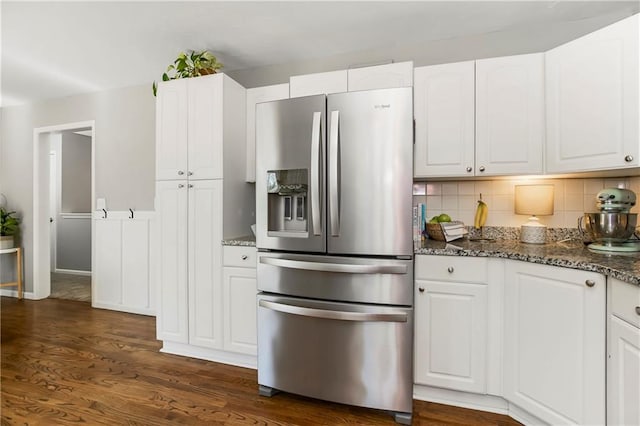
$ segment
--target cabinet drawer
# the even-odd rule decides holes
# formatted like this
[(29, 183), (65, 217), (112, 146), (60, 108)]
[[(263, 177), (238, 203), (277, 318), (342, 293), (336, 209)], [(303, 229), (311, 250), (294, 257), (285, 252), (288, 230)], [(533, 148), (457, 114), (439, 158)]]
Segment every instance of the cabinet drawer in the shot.
[(415, 263), (415, 279), (459, 282), (486, 283), (488, 279), (487, 264), (487, 258), (427, 255), (417, 255)]
[(251, 268), (256, 268), (256, 248), (248, 246), (223, 246), (223, 262), (224, 266), (231, 266)]
[(631, 284), (615, 279), (611, 279), (612, 290), (612, 301), (611, 308), (613, 314), (640, 329), (640, 286)]

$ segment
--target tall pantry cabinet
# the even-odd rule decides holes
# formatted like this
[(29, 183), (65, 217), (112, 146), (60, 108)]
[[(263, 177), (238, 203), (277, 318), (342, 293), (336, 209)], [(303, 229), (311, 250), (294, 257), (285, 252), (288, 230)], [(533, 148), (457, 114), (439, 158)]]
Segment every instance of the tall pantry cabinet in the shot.
[(156, 252), (159, 292), (157, 326), (157, 338), (163, 341), (163, 351), (202, 358), (217, 359), (216, 351), (223, 349), (222, 256), (221, 239), (247, 234), (254, 219), (254, 187), (245, 183), (245, 131), (246, 93), (244, 88), (223, 73), (206, 76), (159, 83), (156, 105), (156, 181), (157, 242)]

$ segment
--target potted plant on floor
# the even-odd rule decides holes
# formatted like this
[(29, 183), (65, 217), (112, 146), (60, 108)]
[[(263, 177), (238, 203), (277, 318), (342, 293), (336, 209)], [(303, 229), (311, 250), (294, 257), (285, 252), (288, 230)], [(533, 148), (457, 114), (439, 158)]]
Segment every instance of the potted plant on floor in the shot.
[(4, 207), (0, 207), (0, 249), (8, 249), (14, 247), (14, 236), (18, 233), (19, 229), (19, 219), (13, 215), (15, 215), (15, 211), (8, 212)]
[[(223, 66), (212, 53), (206, 50), (199, 52), (192, 51), (188, 53), (181, 52), (174, 62), (168, 66), (167, 71), (162, 76), (162, 80), (165, 81), (182, 78), (188, 78), (214, 74)], [(155, 81), (152, 86), (154, 97), (157, 93), (157, 84)]]

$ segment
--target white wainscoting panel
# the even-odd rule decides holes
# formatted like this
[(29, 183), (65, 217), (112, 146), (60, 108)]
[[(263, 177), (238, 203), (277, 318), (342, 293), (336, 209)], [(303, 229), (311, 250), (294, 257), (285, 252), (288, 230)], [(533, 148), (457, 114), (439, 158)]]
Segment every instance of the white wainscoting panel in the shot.
[(95, 224), (95, 269), (93, 277), (92, 302), (93, 307), (147, 315), (155, 315), (155, 301), (153, 287), (151, 279), (151, 246), (150, 242), (152, 221), (154, 217), (154, 212), (148, 211), (134, 211), (133, 215), (128, 211), (108, 211), (106, 215), (101, 211), (95, 211), (93, 217)]

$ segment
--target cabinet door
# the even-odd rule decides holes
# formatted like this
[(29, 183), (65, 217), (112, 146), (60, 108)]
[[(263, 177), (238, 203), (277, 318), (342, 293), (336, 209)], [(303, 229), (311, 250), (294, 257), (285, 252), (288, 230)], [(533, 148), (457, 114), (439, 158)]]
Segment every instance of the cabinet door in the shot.
[(414, 110), (415, 120), (414, 177), (473, 176), (474, 158), (474, 122), (475, 118), (474, 91), (474, 61), (414, 68)]
[(347, 70), (336, 71), (294, 76), (290, 76), (290, 98), (301, 97), (322, 94), (341, 93), (347, 91)]
[(247, 89), (246, 94), (246, 157), (246, 182), (255, 182), (255, 154), (256, 150), (255, 143), (255, 108), (258, 103), (289, 98), (289, 83)]
[(159, 83), (156, 101), (156, 180), (176, 180), (186, 178), (187, 168), (187, 118), (188, 114), (187, 103), (187, 87), (188, 79)]
[(358, 68), (348, 69), (348, 91), (354, 91), (378, 89), (404, 87), (412, 87), (413, 83), (413, 61)]
[(158, 267), (159, 292), (157, 324), (158, 339), (182, 343), (188, 343), (189, 332), (188, 327), (187, 250), (187, 181), (159, 181), (156, 185), (156, 192), (155, 209), (157, 213), (156, 224)]
[(188, 153), (188, 173), (190, 179), (218, 179), (223, 177), (223, 77), (223, 73), (196, 78), (188, 79), (188, 132), (189, 136), (188, 141), (189, 146)]
[(610, 326), (608, 372), (607, 376), (608, 382), (607, 403), (607, 425), (640, 425), (640, 329), (635, 327), (613, 315), (609, 316)]
[(505, 351), (504, 388), (505, 398), (544, 421), (554, 424), (605, 424), (605, 328), (606, 323), (605, 294), (605, 281), (603, 276), (595, 273), (509, 260), (506, 265), (505, 300)]
[(417, 280), (416, 284), (415, 303), (415, 363), (414, 374), (416, 383), (464, 391), (482, 393), (486, 393), (487, 309), (487, 285), (446, 283)]
[(211, 348), (222, 349), (222, 337), (223, 333), (222, 324), (222, 215), (222, 180), (209, 180), (205, 181), (189, 181), (189, 210), (188, 230), (189, 252), (189, 343), (200, 346)]
[(547, 171), (552, 173), (633, 167), (640, 165), (639, 158), (639, 59), (638, 14), (546, 52), (546, 60), (547, 161)]
[(495, 58), (476, 61), (476, 122), (475, 161), (476, 175), (533, 174), (543, 174), (544, 113), (544, 54), (533, 54)]
[(224, 311), (224, 350), (253, 355), (257, 355), (257, 331), (256, 314), (257, 310), (256, 303), (257, 288), (256, 279), (256, 268), (245, 268), (225, 267), (223, 275)]

